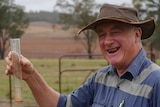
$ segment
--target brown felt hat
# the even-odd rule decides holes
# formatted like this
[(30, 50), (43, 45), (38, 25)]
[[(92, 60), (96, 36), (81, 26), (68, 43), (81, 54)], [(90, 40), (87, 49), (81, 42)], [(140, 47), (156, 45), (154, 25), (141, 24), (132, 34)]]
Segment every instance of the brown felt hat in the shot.
[(142, 31), (142, 35), (141, 39), (146, 39), (150, 37), (153, 33), (155, 28), (155, 23), (153, 19), (154, 18), (151, 18), (147, 20), (143, 21), (139, 21), (138, 18), (138, 13), (136, 9), (134, 8), (125, 7), (114, 5), (109, 4), (105, 4), (101, 7), (100, 12), (96, 20), (93, 22), (89, 24), (83, 28), (79, 31), (79, 34), (83, 31), (87, 29), (90, 29), (96, 31), (96, 27), (100, 24), (104, 23), (104, 22), (112, 20), (113, 21), (118, 21), (133, 25), (140, 27), (141, 27)]

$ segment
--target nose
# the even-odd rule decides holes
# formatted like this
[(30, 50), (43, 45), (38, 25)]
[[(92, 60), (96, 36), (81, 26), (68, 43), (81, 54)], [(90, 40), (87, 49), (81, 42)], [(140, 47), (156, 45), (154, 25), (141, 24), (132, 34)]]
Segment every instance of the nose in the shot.
[(104, 42), (105, 45), (112, 44), (113, 43), (113, 39), (110, 35), (106, 35), (104, 39), (105, 39)]

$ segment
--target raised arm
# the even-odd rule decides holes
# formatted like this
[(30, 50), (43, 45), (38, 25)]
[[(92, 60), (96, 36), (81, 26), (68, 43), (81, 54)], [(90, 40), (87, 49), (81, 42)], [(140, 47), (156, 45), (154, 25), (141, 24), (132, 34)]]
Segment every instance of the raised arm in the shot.
[(7, 55), (9, 56), (6, 59), (7, 65), (5, 73), (7, 75), (13, 74), (14, 69), (16, 69), (16, 65), (15, 67), (14, 64), (15, 62), (19, 62), (21, 64), (22, 70), (22, 79), (27, 83), (31, 90), (37, 102), (40, 107), (57, 107), (58, 102), (60, 95), (59, 93), (54, 90), (49, 86), (38, 72), (34, 67), (30, 61), (26, 58), (23, 56), (21, 56), (20, 60), (16, 59), (13, 58), (18, 56), (15, 56), (18, 54), (11, 52)]

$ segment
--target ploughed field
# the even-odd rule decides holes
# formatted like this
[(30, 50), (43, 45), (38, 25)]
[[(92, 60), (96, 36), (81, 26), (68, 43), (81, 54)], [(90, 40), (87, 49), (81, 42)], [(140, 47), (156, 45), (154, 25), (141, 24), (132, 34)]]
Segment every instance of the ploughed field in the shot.
[[(31, 58), (57, 58), (65, 54), (87, 54), (87, 50), (84, 47), (81, 42), (75, 40), (74, 38), (75, 32), (76, 34), (78, 30), (73, 27), (67, 30), (63, 30), (61, 25), (54, 25), (54, 28), (52, 24), (44, 22), (32, 22), (26, 30), (24, 35), (21, 38), (21, 53), (25, 56)], [(99, 47), (96, 42), (95, 50), (94, 48), (94, 53), (100, 53), (99, 48)]]

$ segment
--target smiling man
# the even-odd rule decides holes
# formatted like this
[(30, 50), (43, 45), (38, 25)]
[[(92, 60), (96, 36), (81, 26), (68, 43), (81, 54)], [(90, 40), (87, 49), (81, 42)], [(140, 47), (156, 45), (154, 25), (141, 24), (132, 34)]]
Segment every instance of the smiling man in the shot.
[[(135, 27), (132, 25), (127, 24), (125, 23), (114, 21), (109, 21), (111, 22), (106, 22), (96, 27), (98, 28), (96, 29), (97, 35), (98, 33), (100, 47), (103, 55), (108, 61), (112, 66), (116, 67), (118, 75), (120, 76), (125, 72), (132, 61), (141, 49), (141, 37), (142, 31), (140, 27)], [(132, 45), (132, 49), (131, 47)]]
[[(65, 95), (61, 94), (50, 88), (39, 74), (30, 61), (26, 58), (22, 56), (20, 60), (22, 67), (23, 74), (23, 78), (26, 82), (30, 88), (36, 100), (40, 107), (160, 107), (160, 70), (159, 66), (154, 63), (146, 57), (146, 53), (141, 44), (141, 40), (149, 38), (152, 34), (154, 32), (155, 26), (154, 20), (152, 18), (144, 21), (139, 21), (137, 17), (137, 10), (133, 8), (129, 8), (115, 5), (108, 4), (104, 4), (101, 8), (98, 16), (96, 20), (92, 23), (88, 25), (81, 29), (79, 33), (87, 29), (91, 29), (95, 31), (98, 35), (100, 48), (103, 55), (110, 65), (102, 68), (97, 71), (93, 76), (89, 78), (87, 82), (79, 87), (79, 88), (69, 95)], [(16, 61), (13, 59), (14, 55), (11, 51), (6, 59), (7, 65), (6, 74), (12, 74), (15, 68), (12, 64)]]

